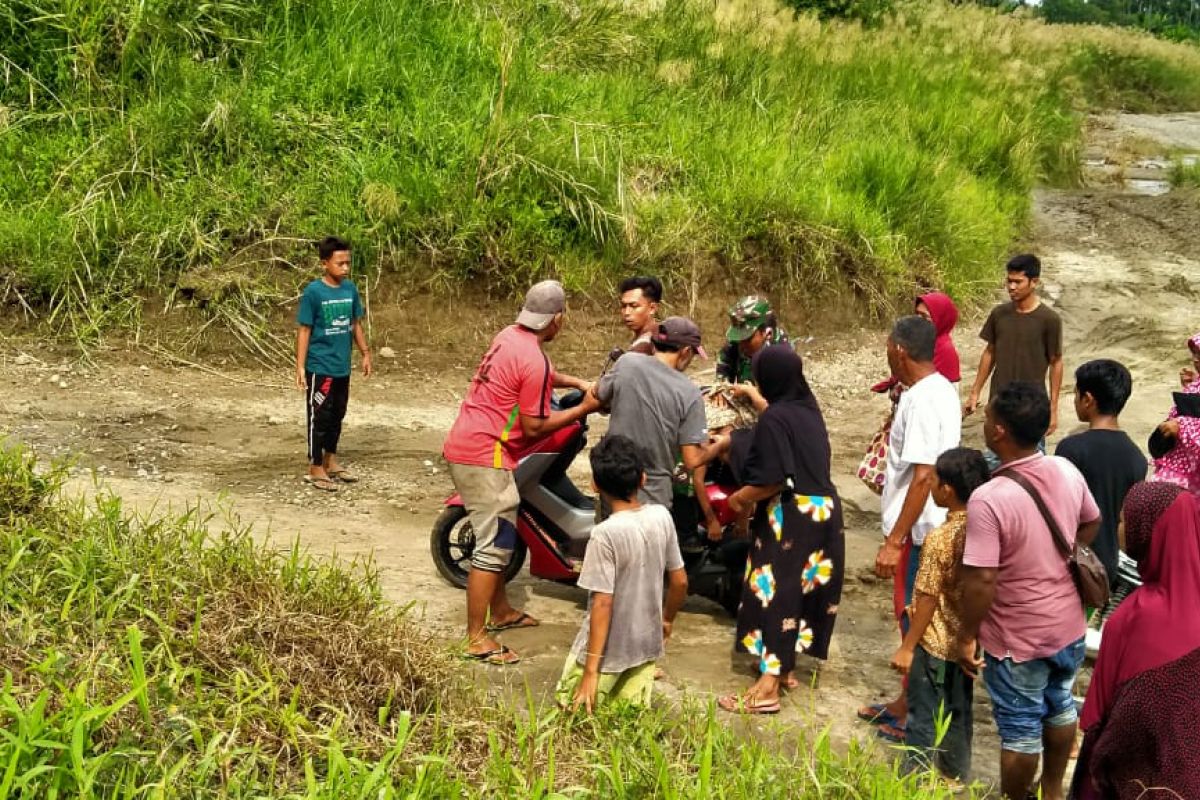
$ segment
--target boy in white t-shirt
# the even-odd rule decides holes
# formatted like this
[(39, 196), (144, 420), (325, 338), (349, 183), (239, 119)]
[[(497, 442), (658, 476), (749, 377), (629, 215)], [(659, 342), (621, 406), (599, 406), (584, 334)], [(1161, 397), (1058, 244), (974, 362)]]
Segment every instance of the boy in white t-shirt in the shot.
[[(589, 608), (565, 665), (555, 694), (561, 706), (592, 711), (598, 702), (620, 700), (636, 705), (649, 706), (656, 662), (664, 653), (664, 640), (670, 636), (673, 621), (687, 594), (687, 579), (671, 514), (665, 506), (639, 503), (637, 494), (645, 479), (643, 453), (630, 438), (609, 434), (594, 447), (590, 455), (594, 487), (612, 508), (612, 514), (593, 529), (577, 584), (589, 591)], [(663, 576), (667, 575), (667, 593), (663, 600)]]

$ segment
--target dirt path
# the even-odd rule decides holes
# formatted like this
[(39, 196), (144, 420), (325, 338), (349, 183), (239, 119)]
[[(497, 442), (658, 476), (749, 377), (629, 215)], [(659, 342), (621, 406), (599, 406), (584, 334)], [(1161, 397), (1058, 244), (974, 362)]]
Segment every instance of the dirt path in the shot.
[[(301, 397), (283, 384), (288, 376), (211, 363), (214, 373), (165, 365), (159, 357), (135, 350), (101, 353), (91, 365), (61, 361), (27, 339), (0, 342), (0, 381), (17, 390), (0, 397), (0, 435), (29, 443), (42, 455), (78, 455), (75, 486), (86, 493), (97, 480), (139, 511), (158, 513), (198, 504), (212, 513), (234, 515), (280, 546), (297, 539), (317, 553), (374, 559), (391, 600), (415, 604), (433, 633), (451, 640), (460, 635), (464, 595), (439, 579), (428, 554), (428, 533), (450, 484), (437, 454), (488, 328), (477, 323), (458, 350), (442, 351), (377, 330), (377, 335), (401, 351), (395, 360), (381, 359), (373, 381), (356, 380), (342, 448), (364, 481), (334, 497), (311, 492), (301, 481), (303, 437)], [(1045, 257), (1046, 295), (1065, 318), (1067, 373), (1086, 358), (1108, 356), (1124, 361), (1135, 373), (1136, 391), (1124, 421), (1137, 442), (1143, 440), (1166, 410), (1187, 335), (1193, 332), (1200, 253), (1200, 206), (1195, 195), (1144, 196), (1112, 183), (1111, 163), (1129, 157), (1121, 138), (1136, 135), (1141, 155), (1155, 135), (1172, 146), (1200, 140), (1200, 115), (1173, 115), (1167, 118), (1123, 118), (1096, 125), (1100, 188), (1038, 193), (1033, 246)], [(886, 663), (896, 643), (888, 590), (867, 574), (878, 540), (878, 501), (851, 476), (883, 407), (865, 388), (886, 373), (880, 330), (804, 342), (805, 325), (789, 319), (807, 357), (810, 376), (827, 415), (834, 447), (835, 477), (848, 509), (848, 578), (831, 659), (816, 672), (800, 672), (814, 687), (793, 693), (777, 723), (828, 726), (835, 742), (868, 732), (852, 719), (857, 704), (893, 693), (898, 684)], [(513, 582), (513, 600), (544, 621), (541, 628), (505, 637), (526, 659), (520, 670), (478, 670), (479, 680), (545, 693), (556, 676), (581, 615), (584, 593), (523, 576)], [(666, 659), (664, 691), (706, 693), (736, 690), (750, 675), (730, 655), (732, 621), (711, 604), (692, 597), (684, 609)], [(997, 740), (979, 691), (975, 768), (981, 778), (995, 777)], [(967, 319), (957, 334), (968, 382), (978, 357), (977, 319)], [(555, 346), (555, 358), (571, 366), (594, 362), (594, 351), (570, 352), (571, 333)], [(1065, 436), (1073, 421), (1068, 390), (1061, 411)], [(977, 419), (964, 434), (969, 443), (980, 443)]]

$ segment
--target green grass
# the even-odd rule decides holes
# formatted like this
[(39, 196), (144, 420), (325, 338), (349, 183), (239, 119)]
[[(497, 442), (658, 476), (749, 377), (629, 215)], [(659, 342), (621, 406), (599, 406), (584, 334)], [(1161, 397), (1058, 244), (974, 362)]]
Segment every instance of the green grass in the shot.
[(382, 601), (371, 564), (341, 564), (267, 550), (236, 525), (221, 527), (195, 513), (153, 520), (134, 518), (114, 498), (101, 494), (90, 503), (61, 497), (62, 467), (37, 465), (22, 449), (0, 450), (0, 724), (0, 798), (493, 798), (743, 798), (761, 795), (838, 800), (948, 797), (925, 776), (898, 777), (894, 766), (856, 744), (839, 753), (820, 729), (779, 728), (772, 748), (737, 732), (712, 707), (689, 699), (682, 708), (638, 713), (618, 707), (590, 718), (565, 716), (530, 699), (518, 706), (482, 693), (457, 661), (413, 622), (406, 610)]
[(1078, 110), (1095, 105), (1131, 105), (1141, 110), (1200, 107), (1200, 51), (1132, 33), (1045, 25), (984, 10), (931, 4), (905, 5), (876, 28), (815, 20), (763, 0), (565, 3), (558, 0), (432, 0), (415, 4), (380, 0), (220, 0), (200, 5), (174, 0), (7, 0), (0, 16), (0, 297), (19, 300), (80, 336), (137, 318), (129, 297), (140, 292), (217, 307), (232, 275), (260, 310), (298, 286), (313, 255), (300, 240), (337, 232), (354, 240), (359, 264), (405, 290), (456, 291), (468, 284), (515, 290), (536, 275), (557, 274), (579, 289), (633, 270), (721, 277), (806, 295), (851, 291), (878, 307), (917, 284), (942, 286), (960, 298), (993, 284), (995, 268), (1028, 218), (1030, 188), (1041, 179), (1068, 183), (1077, 176)]
[(1200, 164), (1194, 161), (1190, 164), (1185, 164), (1181, 161), (1177, 161), (1172, 167), (1171, 174), (1171, 182), (1173, 186), (1200, 189)]

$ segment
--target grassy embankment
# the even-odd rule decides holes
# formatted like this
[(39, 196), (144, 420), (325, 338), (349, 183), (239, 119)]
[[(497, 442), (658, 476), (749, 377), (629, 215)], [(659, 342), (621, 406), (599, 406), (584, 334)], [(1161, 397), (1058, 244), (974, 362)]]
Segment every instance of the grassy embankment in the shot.
[(1200, 50), (1122, 31), (1051, 26), (974, 7), (906, 4), (877, 30), (795, 16), (767, 0), (574, 4), (543, 0), (392, 2), (388, 0), (220, 0), (204, 4), (110, 0), (9, 0), (0, 7), (0, 301), (21, 304), (80, 335), (139, 314), (138, 293), (197, 296), (252, 338), (266, 300), (287, 297), (304, 276), (279, 269), (312, 257), (298, 238), (338, 231), (357, 242), (360, 262), (405, 290), (520, 286), (535, 274), (558, 273), (580, 289), (633, 269), (661, 271), (683, 288), (713, 275), (754, 271), (740, 281), (809, 296), (850, 288), (877, 305), (916, 282), (944, 286), (960, 297), (986, 284), (1029, 213), (1029, 190), (1037, 180), (1071, 181), (1077, 173), (1078, 109), (1117, 105), (1145, 111), (1200, 107)]
[(510, 797), (699, 798), (796, 797), (895, 799), (950, 797), (920, 777), (901, 779), (879, 759), (855, 747), (838, 755), (817, 730), (780, 731), (788, 757), (738, 735), (708, 706), (634, 714), (617, 710), (590, 719), (571, 719), (533, 704), (515, 708), (481, 694), (462, 666), (432, 643), (401, 609), (382, 601), (370, 565), (341, 565), (263, 550), (242, 529), (219, 533), (196, 514), (154, 521), (129, 518), (117, 498), (101, 497), (89, 506), (60, 498), (61, 469), (38, 470), (20, 450), (0, 451), (0, 798), (20, 798), (391, 798)]

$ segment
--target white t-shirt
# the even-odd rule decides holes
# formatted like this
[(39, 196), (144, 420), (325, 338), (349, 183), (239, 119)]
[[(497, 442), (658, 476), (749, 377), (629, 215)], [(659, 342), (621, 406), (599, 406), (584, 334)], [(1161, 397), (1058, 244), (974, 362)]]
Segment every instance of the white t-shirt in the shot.
[[(899, 517), (917, 465), (933, 465), (942, 453), (959, 445), (961, 440), (961, 411), (957, 389), (943, 376), (936, 372), (923, 378), (901, 395), (890, 432), (885, 481), (882, 499), (882, 528), (885, 536), (891, 532)], [(938, 507), (930, 496), (911, 533), (914, 544), (921, 545), (928, 533), (945, 521), (947, 511)]]

